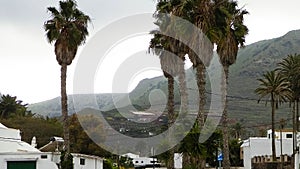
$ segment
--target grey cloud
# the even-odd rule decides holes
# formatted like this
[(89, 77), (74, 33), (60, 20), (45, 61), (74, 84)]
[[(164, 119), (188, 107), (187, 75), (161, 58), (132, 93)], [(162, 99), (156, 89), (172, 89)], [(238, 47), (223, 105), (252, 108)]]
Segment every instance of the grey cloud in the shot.
[[(81, 10), (90, 15), (93, 20), (98, 23), (108, 22), (119, 18), (123, 16), (127, 16), (132, 14), (148, 12), (153, 12), (155, 8), (155, 1), (153, 0), (98, 0), (89, 1), (85, 0), (78, 0), (78, 5)], [(6, 22), (18, 24), (40, 24), (44, 22), (49, 16), (46, 9), (49, 6), (58, 6), (58, 1), (48, 0), (0, 0), (0, 24)]]

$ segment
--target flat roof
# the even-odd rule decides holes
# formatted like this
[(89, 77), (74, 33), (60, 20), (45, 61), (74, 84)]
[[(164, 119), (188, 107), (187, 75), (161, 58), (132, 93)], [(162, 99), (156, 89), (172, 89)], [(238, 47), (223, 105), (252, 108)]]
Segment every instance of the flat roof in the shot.
[(146, 112), (138, 111), (140, 112), (135, 111), (131, 111), (133, 114), (138, 115), (152, 116), (156, 115), (154, 113)]

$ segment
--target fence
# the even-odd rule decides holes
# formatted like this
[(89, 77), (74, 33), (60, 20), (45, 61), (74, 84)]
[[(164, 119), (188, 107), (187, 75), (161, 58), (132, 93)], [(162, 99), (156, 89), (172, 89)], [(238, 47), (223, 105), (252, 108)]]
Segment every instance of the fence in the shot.
[[(291, 157), (287, 155), (284, 155), (280, 157), (277, 157), (276, 161), (273, 161), (272, 156), (257, 156), (252, 158), (252, 169), (292, 169), (292, 159)], [(282, 163), (281, 161), (282, 159)]]

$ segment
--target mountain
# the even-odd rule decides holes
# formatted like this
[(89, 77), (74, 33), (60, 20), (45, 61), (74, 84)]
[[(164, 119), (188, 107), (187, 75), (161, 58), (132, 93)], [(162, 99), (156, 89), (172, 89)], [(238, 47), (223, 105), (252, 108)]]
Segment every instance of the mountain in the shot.
[[(283, 36), (273, 39), (260, 41), (247, 46), (239, 50), (238, 57), (236, 64), (232, 65), (230, 69), (230, 82), (231, 80), (230, 86), (232, 94), (242, 96), (246, 94), (253, 97), (253, 90), (256, 85), (252, 85), (254, 80), (261, 77), (262, 74), (267, 71), (275, 68), (278, 62), (279, 62), (285, 57), (290, 54), (300, 53), (300, 30), (295, 30), (289, 32)], [(243, 79), (243, 83), (232, 83), (235, 82), (241, 82)], [(249, 84), (250, 86), (244, 87)], [(245, 82), (250, 82), (246, 84)]]
[[(283, 36), (273, 39), (260, 41), (249, 45), (239, 50), (236, 63), (230, 67), (229, 84), (228, 98), (229, 100), (229, 117), (235, 121), (239, 121), (247, 128), (253, 128), (266, 127), (265, 123), (270, 123), (270, 106), (263, 103), (259, 104), (257, 102), (257, 97), (254, 92), (255, 88), (259, 85), (257, 79), (262, 77), (263, 73), (276, 67), (277, 63), (290, 54), (300, 53), (300, 30), (293, 30)], [(128, 107), (127, 97), (135, 107), (140, 107), (137, 109), (144, 109), (149, 107), (149, 94), (156, 89), (163, 91), (163, 93), (155, 92), (156, 98), (161, 98), (162, 100), (151, 100), (157, 103), (163, 103), (163, 97), (167, 97), (167, 80), (163, 77), (156, 77), (154, 78), (142, 80), (132, 92), (128, 94), (96, 94), (95, 96), (98, 104), (101, 111), (113, 110), (117, 107)], [(55, 116), (60, 115), (60, 98), (56, 98), (51, 100), (30, 105), (29, 106), (33, 113), (49, 116)], [(282, 117), (287, 118), (291, 117), (289, 106), (284, 106), (277, 112), (277, 120)], [(187, 83), (192, 85), (189, 87), (195, 86), (192, 67), (191, 69), (187, 70)], [(175, 95), (177, 106), (180, 102), (180, 99), (177, 84)], [(72, 98), (71, 95), (69, 101), (70, 113), (74, 113)], [(209, 81), (207, 85), (208, 90), (207, 99), (209, 101), (211, 97), (210, 85)], [(215, 57), (213, 62), (219, 61), (216, 55)], [(113, 97), (114, 99), (117, 104), (113, 104)], [(192, 102), (196, 100), (189, 100)]]
[[(56, 116), (60, 116), (61, 114), (61, 106), (60, 102), (61, 98), (60, 97), (56, 97), (56, 98), (49, 100), (29, 105), (28, 109), (32, 111), (32, 113), (38, 114), (43, 116), (47, 116), (51, 117)], [(111, 109), (111, 104), (113, 101), (113, 99), (118, 100), (129, 94), (117, 93), (113, 93), (115, 94), (110, 94), (88, 95), (89, 98), (95, 98), (100, 109), (104, 111), (107, 111)], [(72, 114), (76, 112), (74, 109), (74, 98), (76, 98), (76, 102), (80, 102), (82, 98), (83, 99), (87, 98), (87, 95), (82, 95), (82, 97), (81, 97), (77, 95), (69, 95), (68, 98), (68, 108), (69, 114)]]

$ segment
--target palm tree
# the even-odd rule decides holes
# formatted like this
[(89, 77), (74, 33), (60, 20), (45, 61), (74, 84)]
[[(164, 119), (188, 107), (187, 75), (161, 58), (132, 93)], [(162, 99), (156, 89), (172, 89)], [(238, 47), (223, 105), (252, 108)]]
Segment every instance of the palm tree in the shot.
[(239, 9), (237, 1), (231, 1), (215, 0), (216, 5), (217, 4), (215, 13), (217, 29), (219, 29), (218, 36), (216, 41), (217, 47), (217, 52), (219, 56), (219, 59), (224, 69), (224, 76), (222, 82), (222, 96), (225, 101), (224, 106), (224, 110), (222, 118), (223, 145), (223, 152), (224, 156), (223, 165), (225, 169), (230, 169), (229, 149), (229, 145), (228, 140), (229, 139), (228, 132), (228, 117), (227, 108), (228, 110), (227, 90), (229, 71), (230, 66), (235, 63), (237, 57), (237, 53), (239, 49), (239, 47), (243, 47), (245, 42), (245, 37), (248, 33), (248, 28), (244, 24), (244, 15), (249, 13), (243, 9)]
[(289, 55), (281, 61), (278, 65), (279, 67), (275, 70), (277, 70), (284, 76), (285, 76), (290, 83), (291, 86), (290, 87), (293, 92), (293, 100), (291, 101), (295, 102), (299, 101), (300, 95), (300, 87), (299, 89), (300, 83), (300, 78), (299, 80), (300, 74), (300, 56), (299, 54), (295, 54), (293, 55)]
[[(184, 18), (189, 21), (200, 29), (202, 33), (196, 32), (192, 32), (188, 34), (190, 39), (191, 39), (188, 45), (190, 48), (186, 50), (189, 58), (193, 65), (193, 67), (196, 71), (196, 76), (199, 98), (199, 104), (197, 120), (198, 125), (201, 129), (204, 123), (204, 116), (205, 96), (205, 86), (206, 82), (205, 80), (206, 66), (209, 66), (211, 60), (213, 55), (213, 43), (214, 31), (213, 27), (214, 23), (214, 17), (213, 12), (214, 4), (209, 0), (195, 0), (191, 1), (184, 1), (180, 4), (175, 7), (175, 12), (174, 14)], [(192, 47), (195, 51), (191, 50)]]
[[(292, 99), (289, 101), (291, 101), (293, 106), (292, 110), (293, 118), (293, 132), (295, 136), (297, 131), (299, 130), (298, 126), (299, 122), (295, 119), (299, 119), (299, 115), (298, 108), (295, 108), (299, 106), (300, 90), (300, 79), (299, 81), (300, 75), (300, 56), (299, 54), (295, 54), (293, 55), (289, 55), (281, 61), (278, 65), (279, 67), (275, 70), (278, 70), (283, 76), (287, 78), (288, 82), (290, 83), (290, 87), (292, 91)], [(293, 144), (293, 154), (295, 154), (295, 145)], [(293, 138), (293, 142), (294, 144), (296, 139), (294, 136)]]
[(206, 161), (204, 160), (207, 156), (206, 157), (207, 151), (207, 147), (205, 147), (205, 144), (203, 144), (199, 143), (200, 129), (200, 127), (196, 125), (198, 125), (198, 123), (195, 123), (195, 124), (191, 130), (183, 140), (182, 140), (180, 145), (179, 146), (179, 151), (184, 153), (183, 154), (187, 157), (184, 158), (187, 158), (188, 156), (188, 161), (184, 164), (184, 168), (205, 168)]
[(241, 123), (238, 122), (236, 123), (235, 124), (231, 126), (232, 132), (233, 137), (234, 135), (234, 139), (238, 140), (241, 139), (241, 134), (243, 129), (243, 125), (242, 127)]
[[(203, 1), (195, 0), (191, 1), (182, 1), (174, 7), (173, 14), (187, 20), (194, 25), (199, 28), (202, 32), (197, 31), (193, 32), (187, 32), (190, 30), (181, 30), (184, 34), (184, 36), (189, 36), (188, 39), (190, 39), (189, 43), (187, 44), (189, 48), (185, 47), (185, 53), (187, 53), (189, 58), (193, 65), (193, 67), (196, 72), (196, 76), (199, 98), (198, 111), (196, 120), (198, 129), (200, 131), (204, 124), (204, 109), (206, 101), (205, 90), (206, 78), (205, 80), (206, 66), (209, 65), (213, 55), (213, 42), (205, 36), (211, 37), (212, 30), (214, 18), (213, 11), (212, 9), (213, 5), (210, 0), (201, 0)], [(186, 167), (187, 165), (198, 166), (206, 163), (204, 154), (193, 154), (183, 151), (184, 157), (183, 162)], [(189, 29), (188, 26), (182, 26), (183, 29)], [(197, 142), (199, 141), (193, 140)], [(186, 144), (185, 142), (182, 144)]]
[(67, 66), (71, 64), (76, 55), (78, 47), (84, 43), (88, 34), (87, 26), (90, 21), (90, 17), (86, 15), (81, 11), (77, 7), (76, 1), (71, 0), (64, 1), (60, 1), (58, 10), (54, 7), (49, 7), (47, 8), (50, 13), (52, 18), (48, 20), (44, 23), (44, 27), (49, 44), (54, 42), (56, 59), (58, 63), (61, 67), (61, 105), (63, 120), (64, 138), (65, 142), (64, 142), (67, 153), (69, 154), (70, 148), (69, 144), (68, 117), (67, 92), (66, 94), (66, 82)]
[[(175, 120), (174, 103), (174, 81), (175, 83), (174, 77), (179, 74), (178, 73), (179, 68), (178, 65), (178, 59), (171, 55), (170, 50), (170, 43), (169, 38), (163, 35), (162, 35), (155, 31), (152, 31), (154, 32), (150, 32), (155, 36), (151, 39), (150, 43), (149, 50), (151, 49), (155, 54), (159, 56), (160, 60), (161, 68), (165, 77), (168, 79), (168, 100), (167, 104), (168, 120), (168, 128), (170, 128), (173, 124)], [(174, 153), (173, 149), (171, 149), (168, 154), (169, 154), (167, 162), (167, 168), (169, 169), (174, 168), (173, 163), (174, 165)]]
[(6, 119), (11, 117), (20, 116), (31, 116), (35, 115), (30, 112), (32, 111), (28, 111), (27, 108), (28, 104), (23, 104), (23, 101), (21, 100), (17, 100), (17, 98), (16, 96), (12, 96), (8, 94), (6, 95), (1, 95), (0, 93), (0, 119)]
[[(298, 107), (300, 96), (300, 56), (299, 54), (295, 54), (293, 55), (289, 55), (281, 61), (278, 65), (279, 66), (276, 70), (280, 71), (281, 74), (286, 77), (290, 84), (290, 87), (293, 93), (293, 97), (291, 101), (292, 101), (295, 106), (296, 103), (297, 107)], [(299, 115), (297, 111), (297, 119)], [(299, 130), (298, 126), (297, 125), (297, 130)], [(294, 111), (296, 111), (296, 108), (294, 108)]]
[[(152, 32), (155, 36), (151, 39), (149, 49), (151, 49), (155, 54), (159, 56), (160, 60), (161, 68), (163, 71), (164, 76), (168, 79), (168, 107), (167, 105), (168, 112), (169, 126), (167, 127), (171, 127), (175, 119), (174, 108), (174, 82), (175, 82), (174, 78), (178, 75), (181, 68), (180, 65), (180, 59), (176, 57), (177, 56), (171, 54), (172, 47), (170, 46), (174, 44), (170, 44), (171, 38), (170, 40), (167, 36), (161, 35), (157, 33), (156, 34)], [(163, 42), (168, 41), (168, 44)]]
[(9, 95), (2, 95), (1, 97), (0, 108), (1, 118), (5, 119), (11, 116), (16, 113), (17, 109), (18, 105), (17, 107), (17, 102), (16, 97), (13, 97)]
[(275, 71), (270, 71), (263, 75), (263, 78), (259, 79), (258, 79), (260, 83), (259, 87), (255, 90), (255, 93), (259, 95), (259, 102), (262, 98), (267, 97), (267, 101), (271, 102), (272, 113), (271, 111), (272, 121), (272, 155), (273, 161), (276, 161), (275, 140), (275, 123), (274, 125), (275, 117), (275, 109), (278, 108), (278, 104), (282, 102), (284, 102), (291, 98), (292, 94), (290, 89), (290, 85), (282, 75)]
[[(189, 53), (189, 57), (193, 64), (193, 65), (197, 72), (197, 81), (200, 99), (199, 100), (199, 114), (197, 120), (200, 128), (202, 125), (204, 120), (203, 116), (204, 112), (205, 98), (205, 65), (208, 65), (211, 59), (213, 47), (212, 41), (218, 44), (218, 52), (221, 56), (220, 59), (227, 60), (227, 57), (231, 58), (234, 54), (234, 62), (236, 57), (238, 48), (239, 46), (243, 46), (245, 40), (244, 38), (248, 31), (247, 27), (243, 25), (243, 15), (248, 13), (244, 10), (237, 9), (237, 2), (217, 0), (213, 1), (205, 0), (201, 1), (197, 0), (191, 1), (184, 1), (160, 0), (157, 6), (164, 7), (158, 11), (160, 11), (181, 17), (189, 21), (199, 27), (210, 40), (211, 41), (197, 41), (201, 35), (190, 33), (191, 37), (191, 43), (187, 45), (199, 45), (192, 47), (200, 50), (207, 49), (205, 54), (199, 58), (195, 53), (199, 53), (196, 51), (186, 50), (185, 46), (180, 44), (176, 45), (172, 46), (177, 48), (181, 51), (176, 51), (180, 58), (184, 59), (185, 54)], [(173, 27), (181, 27), (172, 22), (163, 28), (172, 31)], [(225, 155), (225, 161), (227, 159), (229, 167), (229, 156), (228, 139), (227, 140), (227, 151), (223, 152), (228, 156)], [(180, 83), (182, 88), (184, 86), (184, 78), (179, 76)], [(227, 113), (225, 108), (224, 115), (224, 124), (227, 124)], [(234, 63), (229, 63), (226, 61), (221, 63), (226, 66), (227, 70), (230, 65)], [(181, 89), (183, 95), (185, 95), (184, 88)], [(224, 90), (224, 96), (226, 95), (227, 89)], [(227, 83), (227, 77), (226, 79), (223, 86)], [(226, 55), (230, 52), (230, 56)], [(185, 32), (185, 29), (180, 31)], [(232, 41), (228, 41), (229, 38)], [(185, 99), (185, 96), (181, 97)], [(227, 129), (226, 126), (223, 128)], [(228, 78), (228, 70), (227, 73)], [(226, 134), (227, 138), (228, 134)]]
[[(168, 127), (172, 127), (171, 126), (175, 120), (174, 107), (174, 77), (178, 76), (180, 96), (181, 96), (181, 111), (187, 114), (187, 109), (188, 101), (186, 87), (185, 75), (184, 64), (185, 56), (186, 52), (184, 46), (180, 41), (170, 37), (163, 35), (169, 32), (174, 31), (174, 23), (169, 15), (173, 15), (174, 11), (174, 7), (179, 3), (179, 1), (167, 0), (159, 0), (157, 4), (157, 9), (154, 15), (157, 19), (156, 23), (160, 29), (151, 32), (155, 37), (151, 39), (149, 48), (153, 49), (155, 51), (156, 55), (160, 56), (161, 66), (165, 76), (168, 80), (168, 117), (169, 121), (168, 123)], [(173, 168), (173, 159), (174, 149), (172, 149), (169, 154), (171, 154), (169, 158), (168, 168)], [(173, 57), (170, 53), (174, 53)]]

